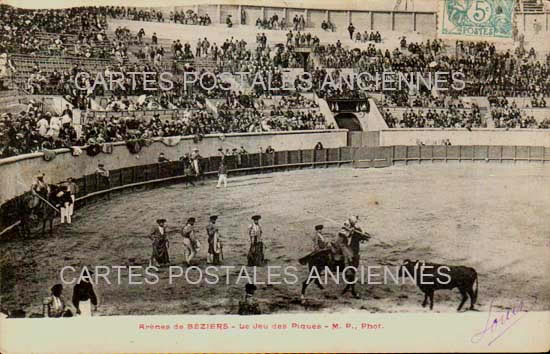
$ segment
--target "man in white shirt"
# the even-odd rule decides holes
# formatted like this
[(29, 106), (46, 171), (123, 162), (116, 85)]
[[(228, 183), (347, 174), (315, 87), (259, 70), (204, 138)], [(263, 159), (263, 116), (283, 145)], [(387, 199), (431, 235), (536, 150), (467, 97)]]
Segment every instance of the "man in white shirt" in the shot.
[(71, 124), (72, 122), (71, 116), (70, 118), (68, 114), (64, 115), (61, 119), (61, 123), (63, 127), (64, 126), (67, 124)]
[(49, 124), (48, 121), (45, 116), (42, 116), (40, 120), (37, 122), (37, 126), (39, 134), (44, 137), (46, 137), (49, 128)]
[(57, 117), (55, 116), (50, 119), (50, 123), (49, 125), (51, 133), (51, 136), (56, 137), (58, 137), (60, 129), (61, 129), (61, 120)]

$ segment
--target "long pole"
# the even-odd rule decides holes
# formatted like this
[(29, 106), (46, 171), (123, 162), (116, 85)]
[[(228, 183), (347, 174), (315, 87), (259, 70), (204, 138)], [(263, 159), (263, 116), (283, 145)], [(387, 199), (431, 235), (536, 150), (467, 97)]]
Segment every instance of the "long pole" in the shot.
[[(380, 240), (374, 236), (368, 233), (364, 232), (360, 232), (356, 230), (353, 232), (356, 232), (363, 235), (367, 237), (376, 239), (377, 241), (383, 245), (390, 247), (391, 247), (391, 245), (385, 242)], [(341, 224), (332, 219), (322, 216), (320, 216), (321, 218), (326, 220), (334, 224), (338, 225)]]
[(48, 201), (39, 195), (39, 194), (35, 193), (37, 194), (33, 194), (35, 195), (44, 202), (52, 208), (57, 212), (60, 213), (60, 211), (53, 205)]

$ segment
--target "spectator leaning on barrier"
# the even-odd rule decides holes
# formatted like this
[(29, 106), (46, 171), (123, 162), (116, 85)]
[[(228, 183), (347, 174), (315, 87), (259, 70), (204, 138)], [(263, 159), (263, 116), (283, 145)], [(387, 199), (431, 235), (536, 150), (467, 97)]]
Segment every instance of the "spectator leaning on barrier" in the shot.
[[(109, 170), (105, 169), (104, 164), (99, 163), (96, 172), (97, 177), (98, 175), (98, 186), (104, 185), (107, 189), (111, 189), (110, 175)], [(110, 195), (108, 192), (107, 195), (108, 199), (110, 199)]]
[(74, 181), (72, 177), (67, 178), (67, 185), (72, 203), (70, 203), (69, 210), (69, 215), (71, 218), (74, 213), (74, 204), (76, 200), (76, 194), (77, 196), (79, 190), (78, 186)]
[(158, 161), (160, 163), (170, 162), (170, 160), (166, 158), (163, 152), (162, 152), (159, 154)]

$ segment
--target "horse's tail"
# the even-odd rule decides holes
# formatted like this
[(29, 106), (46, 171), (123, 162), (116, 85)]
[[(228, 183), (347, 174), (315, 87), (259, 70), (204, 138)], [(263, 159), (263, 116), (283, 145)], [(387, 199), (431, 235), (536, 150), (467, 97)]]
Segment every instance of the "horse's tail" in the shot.
[(305, 265), (309, 263), (308, 262), (310, 257), (309, 255), (303, 257), (298, 260), (301, 265)]
[(476, 272), (475, 275), (474, 280), (475, 284), (475, 288), (473, 296), (472, 302), (474, 305), (477, 301), (478, 291), (478, 277)]

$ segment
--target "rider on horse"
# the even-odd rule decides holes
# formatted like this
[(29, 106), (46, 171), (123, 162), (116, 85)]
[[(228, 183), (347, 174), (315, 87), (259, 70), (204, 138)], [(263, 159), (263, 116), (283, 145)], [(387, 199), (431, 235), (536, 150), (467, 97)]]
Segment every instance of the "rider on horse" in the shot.
[(44, 198), (47, 199), (50, 191), (50, 187), (49, 186), (45, 181), (44, 179), (45, 175), (44, 173), (37, 175), (35, 180), (32, 185), (32, 192), (38, 194)]
[[(350, 290), (354, 298), (360, 298), (355, 289), (355, 283), (357, 270), (360, 262), (360, 243), (367, 241), (372, 237), (367, 233), (362, 231), (357, 225), (358, 217), (354, 215), (346, 221), (338, 233), (336, 242), (330, 242), (330, 247), (323, 249), (317, 250), (299, 259), (299, 263), (303, 265), (308, 264), (309, 274), (315, 269), (319, 274), (327, 269), (341, 271), (343, 276), (346, 281), (346, 286), (342, 293), (343, 294)], [(305, 298), (306, 289), (311, 282), (315, 282), (320, 289), (324, 289), (318, 278), (313, 278), (309, 277), (303, 282), (301, 296), (303, 302)], [(318, 242), (318, 237), (313, 239)], [(347, 268), (351, 265), (351, 269)]]
[(358, 232), (362, 233), (362, 230), (357, 226), (358, 216), (351, 216), (344, 223), (341, 229), (338, 233), (338, 237), (336, 241), (333, 245), (333, 251), (337, 254), (341, 254), (344, 258), (346, 264), (350, 265), (354, 264), (354, 253), (350, 246), (353, 233)]
[(315, 228), (316, 233), (315, 234), (313, 238), (313, 252), (317, 252), (326, 249), (329, 245), (325, 238), (325, 237), (322, 232), (322, 231), (324, 227), (323, 225), (316, 225)]

